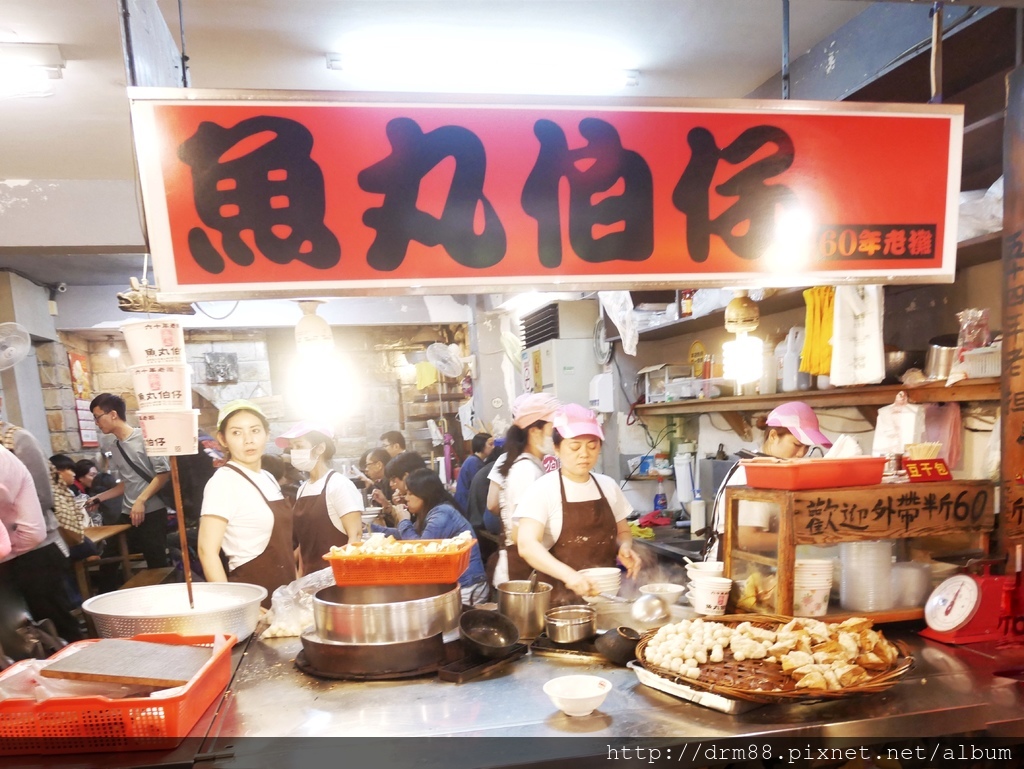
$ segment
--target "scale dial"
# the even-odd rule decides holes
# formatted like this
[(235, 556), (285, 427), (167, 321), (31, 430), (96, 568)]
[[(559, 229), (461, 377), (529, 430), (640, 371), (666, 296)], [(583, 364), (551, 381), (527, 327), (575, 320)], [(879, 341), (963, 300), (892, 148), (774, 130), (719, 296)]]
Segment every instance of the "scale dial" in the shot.
[(941, 632), (948, 632), (962, 628), (972, 620), (981, 602), (981, 595), (978, 583), (971, 575), (961, 574), (952, 576), (936, 587), (930, 596), (925, 606), (924, 612), (927, 625), (934, 630)]

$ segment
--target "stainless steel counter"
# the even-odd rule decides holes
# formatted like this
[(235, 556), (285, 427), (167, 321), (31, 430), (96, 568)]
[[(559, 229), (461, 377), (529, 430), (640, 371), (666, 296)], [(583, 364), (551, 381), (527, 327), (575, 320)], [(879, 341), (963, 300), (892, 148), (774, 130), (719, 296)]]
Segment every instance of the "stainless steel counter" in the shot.
[[(935, 736), (986, 730), (991, 724), (1008, 737), (1024, 730), (1024, 699), (1019, 682), (993, 676), (994, 671), (1020, 664), (1000, 649), (988, 649), (986, 653), (941, 645), (906, 632), (899, 636), (910, 646), (917, 661), (909, 676), (886, 693), (820, 704), (764, 706), (741, 715), (727, 715), (680, 700), (640, 684), (631, 671), (603, 663), (531, 655), (489, 676), (457, 686), (431, 677), (385, 682), (346, 682), (315, 679), (297, 670), (292, 662), (301, 645), (298, 639), (258, 640), (250, 644), (209, 735), (212, 741), (205, 749), (216, 751), (218, 741), (239, 737), (357, 737), (435, 736), (515, 737), (574, 736), (690, 739), (747, 736), (868, 737), (878, 739)], [(604, 675), (615, 689), (599, 710), (586, 718), (569, 718), (556, 710), (541, 689), (548, 678), (573, 673)]]

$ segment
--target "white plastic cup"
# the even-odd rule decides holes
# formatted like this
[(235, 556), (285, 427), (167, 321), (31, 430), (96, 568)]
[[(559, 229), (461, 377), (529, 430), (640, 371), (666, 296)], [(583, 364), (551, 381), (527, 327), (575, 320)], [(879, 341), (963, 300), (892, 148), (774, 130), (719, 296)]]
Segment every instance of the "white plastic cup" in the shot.
[(141, 319), (122, 323), (121, 328), (133, 365), (172, 364), (186, 364), (184, 333), (180, 321), (168, 319)]
[(191, 367), (186, 364), (175, 364), (153, 365), (146, 364), (128, 367), (132, 377), (134, 390), (140, 411), (188, 411), (192, 410)]
[(822, 616), (827, 613), (831, 591), (831, 580), (824, 586), (815, 586), (794, 584), (793, 612), (794, 616), (806, 616), (813, 617)]
[(198, 450), (198, 410), (164, 411), (139, 412), (138, 417), (143, 436), (146, 453), (150, 456), (178, 456), (195, 454)]

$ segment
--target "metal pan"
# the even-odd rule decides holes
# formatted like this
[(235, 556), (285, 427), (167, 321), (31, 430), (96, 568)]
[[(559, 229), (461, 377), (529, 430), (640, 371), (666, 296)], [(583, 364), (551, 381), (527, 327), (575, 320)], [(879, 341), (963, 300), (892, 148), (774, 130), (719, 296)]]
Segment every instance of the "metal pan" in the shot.
[(447, 585), (337, 586), (328, 587), (317, 592), (313, 599), (314, 624), (319, 634), (328, 640), (348, 644), (388, 644), (414, 642), (457, 628), (462, 596), (457, 584)]
[(515, 623), (508, 617), (498, 612), (476, 609), (472, 609), (463, 613), (459, 623), (461, 639), (464, 646), (472, 653), (487, 658), (496, 658), (508, 654), (517, 643), (520, 635)]

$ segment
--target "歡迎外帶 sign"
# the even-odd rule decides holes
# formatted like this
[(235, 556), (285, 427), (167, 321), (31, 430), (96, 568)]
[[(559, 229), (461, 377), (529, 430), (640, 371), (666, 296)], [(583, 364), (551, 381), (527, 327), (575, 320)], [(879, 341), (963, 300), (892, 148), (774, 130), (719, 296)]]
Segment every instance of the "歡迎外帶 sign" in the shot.
[(330, 95), (302, 93), (129, 89), (148, 233), (161, 296), (187, 298), (396, 292), (460, 293), (529, 288), (568, 290), (675, 285), (790, 286), (836, 283), (949, 282), (954, 278), (963, 112), (957, 105), (891, 105), (765, 101), (691, 101), (592, 105), (423, 102), (329, 101)]

